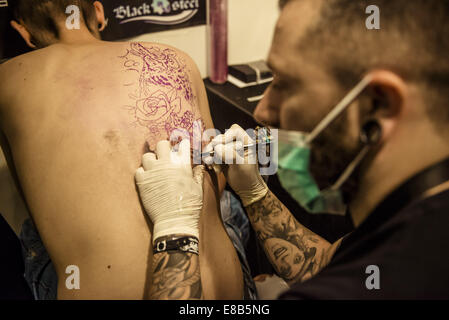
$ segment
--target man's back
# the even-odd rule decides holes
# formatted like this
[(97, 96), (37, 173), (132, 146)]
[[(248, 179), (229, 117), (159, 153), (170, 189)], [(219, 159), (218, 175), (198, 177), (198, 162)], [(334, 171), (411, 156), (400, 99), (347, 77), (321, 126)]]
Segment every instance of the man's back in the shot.
[[(0, 91), (0, 123), (9, 143), (19, 179), (34, 220), (59, 274), (58, 297), (63, 298), (142, 298), (150, 285), (152, 253), (150, 227), (141, 208), (135, 188), (134, 173), (139, 166), (147, 140), (153, 149), (157, 141), (168, 138), (173, 131), (193, 133), (198, 124), (212, 125), (202, 81), (193, 63), (184, 55), (171, 48), (152, 44), (99, 42), (87, 45), (55, 45), (12, 60), (0, 68), (3, 87)], [(205, 204), (201, 224), (201, 263), (205, 298), (242, 298), (242, 278), (237, 256), (223, 228), (217, 207), (217, 193), (211, 180), (208, 176), (205, 182)], [(70, 264), (80, 267), (81, 290), (69, 291), (65, 289), (65, 270)]]

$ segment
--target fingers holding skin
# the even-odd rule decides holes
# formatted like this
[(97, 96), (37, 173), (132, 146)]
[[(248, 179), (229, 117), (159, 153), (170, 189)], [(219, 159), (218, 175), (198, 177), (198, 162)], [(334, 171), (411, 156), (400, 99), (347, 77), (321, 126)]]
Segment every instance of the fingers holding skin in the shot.
[(250, 140), (246, 139), (245, 139), (247, 135), (245, 131), (238, 125), (234, 124), (231, 128), (227, 130), (225, 134), (222, 134), (215, 137), (206, 147), (203, 151), (204, 152), (210, 152), (214, 150), (217, 145), (227, 144), (236, 141), (240, 141), (244, 143)]
[(190, 165), (191, 163), (191, 149), (190, 140), (186, 139), (184, 139), (179, 145), (179, 149), (177, 154), (179, 159), (180, 159), (181, 163), (182, 164), (186, 165)]
[(135, 176), (136, 181), (138, 182), (143, 180), (145, 176), (145, 172), (153, 169), (159, 161), (165, 162), (169, 162), (173, 164), (186, 165), (191, 169), (191, 157), (190, 142), (187, 138), (179, 144), (178, 152), (174, 152), (171, 145), (170, 141), (161, 141), (157, 143), (156, 149), (156, 153), (150, 152), (147, 153), (142, 156), (142, 166), (136, 171)]
[(156, 149), (156, 153), (158, 161), (167, 161), (173, 164), (184, 165), (191, 165), (191, 147), (189, 139), (183, 139), (179, 144), (177, 153), (174, 151), (169, 141), (161, 141), (157, 144)]
[(185, 139), (179, 143), (177, 151), (174, 151), (170, 142), (165, 140), (158, 142), (156, 146), (156, 153), (149, 152), (143, 155), (142, 160), (142, 166), (145, 171), (151, 170), (158, 161), (167, 162), (172, 164), (185, 165), (191, 165), (191, 149), (190, 140)]
[(145, 172), (151, 169), (156, 161), (156, 156), (155, 154), (150, 152), (151, 153), (147, 153), (142, 156), (142, 167), (138, 168), (135, 174), (135, 178), (137, 182), (140, 182), (145, 179)]
[(140, 167), (141, 168), (138, 168), (135, 174), (135, 179), (137, 183), (141, 183), (145, 178), (145, 172), (144, 168)]
[(204, 170), (204, 166), (196, 166), (192, 172), (191, 161), (191, 156), (190, 141), (186, 139), (179, 144), (179, 148), (177, 152), (174, 152), (169, 141), (161, 141), (157, 144), (156, 151), (157, 155), (150, 152), (143, 155), (142, 160), (142, 166), (135, 173), (135, 178), (138, 183), (144, 180), (148, 171), (154, 169), (164, 163), (179, 166), (185, 168), (183, 172), (193, 176), (195, 181), (202, 184)]
[(219, 161), (218, 163), (225, 161), (235, 163), (236, 159), (238, 164), (244, 159), (244, 152), (243, 147), (253, 144), (254, 140), (238, 125), (234, 124), (224, 135), (220, 135), (213, 139), (209, 145), (205, 148), (204, 152), (207, 153), (214, 151), (214, 156), (209, 156), (204, 158), (203, 160), (205, 164), (210, 165)]
[(150, 170), (155, 161), (157, 161), (156, 156), (155, 154), (150, 152), (143, 155), (142, 160), (142, 165), (144, 170), (146, 171)]
[(249, 136), (245, 130), (235, 123), (230, 129), (226, 131), (224, 141), (225, 139), (225, 143), (229, 143), (233, 141), (237, 141), (241, 142), (245, 145), (249, 144), (254, 143), (254, 140)]
[(142, 157), (142, 167), (136, 171), (136, 178), (142, 177), (145, 172), (151, 170), (158, 161), (166, 159), (170, 160), (171, 148), (171, 144), (167, 141), (160, 141), (157, 145), (156, 149), (156, 153), (151, 152), (145, 153)]
[(227, 143), (234, 140), (239, 141), (246, 145), (254, 143), (254, 140), (249, 136), (245, 130), (235, 123), (225, 134), (225, 139), (226, 143)]
[(160, 160), (170, 160), (171, 158), (171, 153), (172, 149), (171, 144), (169, 141), (165, 140), (157, 142), (156, 151), (157, 159)]
[(171, 164), (179, 166), (185, 167), (190, 174), (192, 173), (191, 160), (191, 155), (190, 140), (186, 139), (177, 144), (178, 149), (176, 152), (173, 148), (170, 154), (170, 158), (169, 160)]
[[(217, 145), (220, 145), (224, 143), (224, 134), (216, 136), (203, 150), (203, 153), (210, 153), (214, 150)], [(205, 164), (210, 165), (214, 162), (214, 158), (210, 156), (208, 156), (203, 159), (203, 160)]]
[(203, 151), (205, 153), (209, 153), (214, 152), (214, 156), (208, 156), (203, 159), (204, 163), (208, 165), (211, 165), (222, 159), (222, 155), (221, 153), (226, 149), (223, 149), (226, 144), (227, 144), (226, 140), (226, 136), (224, 134), (220, 135), (219, 135), (212, 140), (206, 147)]
[(216, 163), (235, 164), (235, 163), (239, 164), (243, 163), (244, 159), (244, 144), (240, 141), (230, 143), (217, 145), (214, 149), (215, 153), (214, 154), (214, 160)]
[[(214, 161), (219, 160), (224, 161), (226, 158), (226, 154), (234, 160), (239, 158), (239, 154), (245, 145), (251, 145), (254, 141), (239, 125), (235, 124), (225, 133), (216, 137), (207, 145), (203, 151), (205, 153), (215, 151), (215, 157), (205, 157), (203, 160), (205, 164), (210, 165), (214, 163)], [(185, 139), (180, 143), (178, 152), (174, 155), (172, 151), (171, 143), (168, 141), (160, 141), (156, 147), (156, 154), (151, 153), (144, 155), (143, 162), (143, 166), (144, 170), (149, 170), (154, 161), (161, 160), (174, 160), (183, 164), (191, 164), (191, 149), (189, 140)], [(230, 144), (229, 146), (223, 147), (221, 146)]]

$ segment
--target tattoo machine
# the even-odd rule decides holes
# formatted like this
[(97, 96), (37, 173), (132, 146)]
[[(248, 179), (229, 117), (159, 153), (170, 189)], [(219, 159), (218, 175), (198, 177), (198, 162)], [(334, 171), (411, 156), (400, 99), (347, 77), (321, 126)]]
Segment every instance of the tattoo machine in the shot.
[[(270, 128), (265, 127), (261, 128), (262, 127), (257, 127), (255, 131), (255, 134), (256, 138), (255, 143), (250, 144), (246, 145), (243, 146), (243, 150), (247, 151), (250, 147), (251, 148), (258, 146), (267, 146), (267, 152), (269, 152), (268, 148), (272, 142), (272, 138)], [(213, 151), (209, 152), (201, 153), (201, 158), (207, 157), (209, 156), (213, 157), (215, 153), (214, 149)]]

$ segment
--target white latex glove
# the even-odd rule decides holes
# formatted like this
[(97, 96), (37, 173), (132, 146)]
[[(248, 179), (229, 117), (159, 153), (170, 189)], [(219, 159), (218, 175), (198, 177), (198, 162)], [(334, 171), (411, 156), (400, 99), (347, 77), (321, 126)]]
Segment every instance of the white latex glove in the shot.
[(192, 171), (191, 160), (190, 140), (185, 140), (180, 143), (178, 152), (172, 151), (169, 141), (162, 141), (157, 144), (156, 153), (148, 153), (143, 156), (142, 164), (143, 168), (138, 169), (135, 176), (142, 203), (154, 226), (153, 239), (154, 241), (161, 237), (171, 235), (190, 235), (199, 238), (199, 221), (203, 203), (203, 182), (204, 166), (197, 166)]
[[(220, 160), (226, 165), (223, 170), (229, 185), (239, 196), (246, 207), (262, 199), (268, 193), (268, 187), (260, 174), (257, 162), (257, 152), (256, 148), (251, 148), (243, 152), (243, 146), (253, 144), (254, 140), (238, 125), (234, 124), (224, 135), (220, 135), (213, 139), (211, 143), (202, 152), (208, 152), (215, 151), (214, 156), (205, 158), (204, 161), (207, 165), (214, 165)], [(230, 162), (234, 164), (227, 164)]]

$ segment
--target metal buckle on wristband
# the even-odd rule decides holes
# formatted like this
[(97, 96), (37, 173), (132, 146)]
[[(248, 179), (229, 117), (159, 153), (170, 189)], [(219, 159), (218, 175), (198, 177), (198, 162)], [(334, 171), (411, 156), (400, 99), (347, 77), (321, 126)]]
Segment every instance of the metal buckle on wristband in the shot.
[(168, 237), (161, 238), (156, 240), (153, 247), (153, 253), (155, 254), (165, 252), (173, 251), (177, 251), (193, 253), (199, 255), (199, 241), (196, 237), (190, 236), (184, 237), (172, 237), (166, 238)]

